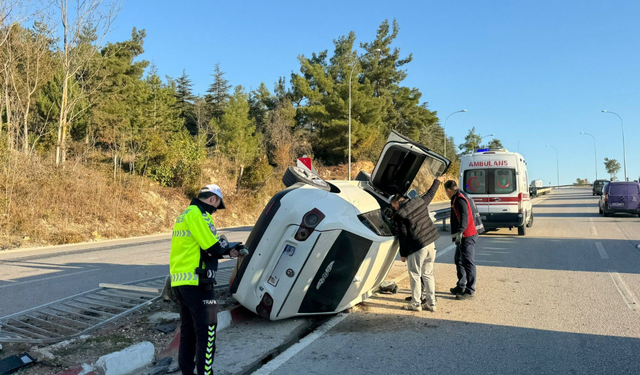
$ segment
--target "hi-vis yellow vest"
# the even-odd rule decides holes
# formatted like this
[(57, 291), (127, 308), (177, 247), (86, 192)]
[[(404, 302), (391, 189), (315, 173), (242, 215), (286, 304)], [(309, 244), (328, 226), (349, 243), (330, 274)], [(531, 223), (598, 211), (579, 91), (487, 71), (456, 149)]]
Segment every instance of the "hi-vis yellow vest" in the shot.
[(216, 231), (212, 217), (209, 213), (200, 211), (199, 207), (191, 204), (176, 220), (173, 230), (171, 243), (170, 264), (171, 287), (189, 285), (197, 286), (199, 283), (198, 275), (194, 273), (196, 268), (205, 266), (200, 264), (200, 250), (209, 248), (217, 243)]

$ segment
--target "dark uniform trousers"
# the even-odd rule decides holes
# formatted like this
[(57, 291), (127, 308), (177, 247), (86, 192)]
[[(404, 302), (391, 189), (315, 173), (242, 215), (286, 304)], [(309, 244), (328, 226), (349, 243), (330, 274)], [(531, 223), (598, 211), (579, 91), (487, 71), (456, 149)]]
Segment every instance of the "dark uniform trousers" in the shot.
[(213, 375), (213, 362), (215, 351), (215, 340), (217, 325), (217, 302), (215, 298), (214, 290), (207, 291), (201, 286), (180, 286), (172, 288), (179, 302), (180, 317), (181, 317), (179, 357), (179, 366), (183, 374), (192, 375), (195, 367), (198, 375)]
[(456, 265), (457, 275), (458, 279), (457, 286), (471, 294), (475, 293), (476, 274), (475, 255), (475, 245), (478, 238), (478, 234), (472, 236), (463, 238), (461, 244), (457, 246), (454, 257), (454, 261)]

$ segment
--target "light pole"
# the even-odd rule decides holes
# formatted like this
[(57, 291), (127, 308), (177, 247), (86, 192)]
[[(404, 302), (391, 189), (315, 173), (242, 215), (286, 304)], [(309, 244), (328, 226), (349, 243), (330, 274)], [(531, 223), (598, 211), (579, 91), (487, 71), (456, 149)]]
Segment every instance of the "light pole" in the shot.
[(557, 169), (557, 171), (558, 189), (560, 185), (559, 178), (559, 167), (558, 152), (557, 148), (553, 146), (549, 145), (545, 146), (548, 147), (550, 147), (554, 149), (556, 153)]
[(592, 134), (584, 132), (579, 133), (582, 135), (588, 135), (592, 137), (593, 138), (594, 146), (595, 164), (596, 181), (598, 179), (597, 170), (597, 149), (595, 137)]
[[(349, 98), (348, 121), (348, 176), (348, 180), (351, 181), (351, 90), (352, 84), (351, 84), (353, 72), (357, 64), (355, 60), (350, 72), (349, 79)], [(375, 49), (372, 51), (366, 53), (359, 58), (356, 58), (358, 63), (361, 58), (372, 52), (381, 52), (381, 49)]]
[(624, 171), (625, 182), (627, 179), (626, 156), (625, 141), (624, 128), (624, 124), (622, 118), (617, 113), (610, 111), (606, 110), (602, 110), (603, 113), (610, 113), (615, 115), (620, 119), (622, 127), (622, 131), (623, 151)]
[[(489, 135), (481, 136), (481, 142), (484, 138), (491, 137), (495, 136), (495, 134), (494, 134), (487, 134)], [(480, 147), (479, 145), (478, 147)]]
[(444, 137), (444, 156), (446, 159), (446, 146), (447, 142), (446, 131), (446, 124), (450, 116), (451, 117), (453, 114), (467, 112), (467, 109), (461, 109), (463, 110), (456, 111), (448, 115), (444, 123), (443, 129)]

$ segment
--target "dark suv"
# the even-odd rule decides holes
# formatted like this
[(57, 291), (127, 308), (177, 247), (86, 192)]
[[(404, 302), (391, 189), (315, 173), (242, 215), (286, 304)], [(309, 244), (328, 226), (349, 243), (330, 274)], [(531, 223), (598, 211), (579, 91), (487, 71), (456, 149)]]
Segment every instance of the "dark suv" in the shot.
[(636, 182), (609, 182), (604, 187), (602, 196), (600, 197), (599, 206), (599, 213), (604, 215), (605, 217), (615, 213), (628, 213), (640, 215), (640, 183)]
[(603, 187), (608, 180), (595, 180), (593, 184), (592, 192), (594, 196), (597, 195), (602, 195), (603, 193)]

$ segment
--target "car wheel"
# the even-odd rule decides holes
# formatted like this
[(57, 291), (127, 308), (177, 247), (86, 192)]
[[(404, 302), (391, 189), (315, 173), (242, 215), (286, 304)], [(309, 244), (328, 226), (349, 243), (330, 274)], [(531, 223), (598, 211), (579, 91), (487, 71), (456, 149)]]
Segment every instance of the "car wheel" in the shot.
[(285, 186), (288, 187), (300, 182), (313, 186), (326, 191), (330, 191), (331, 189), (330, 185), (319, 176), (316, 174), (306, 169), (295, 166), (290, 166), (285, 172), (282, 178), (282, 180)]
[(533, 226), (534, 220), (534, 215), (532, 210), (531, 213), (530, 218), (526, 226), (530, 228), (531, 227)]
[(516, 228), (518, 228), (518, 235), (521, 236), (525, 236), (526, 234), (526, 227), (528, 227), (524, 224)]

